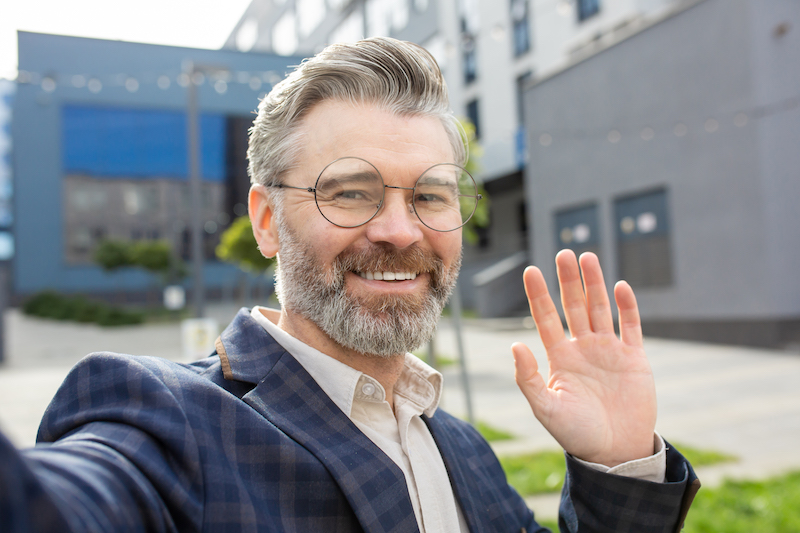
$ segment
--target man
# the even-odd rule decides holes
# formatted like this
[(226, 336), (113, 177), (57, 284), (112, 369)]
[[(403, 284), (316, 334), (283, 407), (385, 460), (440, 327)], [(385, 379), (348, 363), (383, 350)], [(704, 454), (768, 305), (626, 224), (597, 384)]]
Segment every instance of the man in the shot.
[[(278, 258), (278, 293), (282, 310), (242, 310), (219, 338), (215, 355), (191, 365), (111, 354), (94, 354), (75, 366), (46, 413), (37, 439), (43, 444), (20, 454), (5, 443), (0, 451), (0, 522), (11, 531), (422, 531), (429, 532), (542, 531), (520, 497), (510, 488), (491, 449), (474, 429), (437, 408), (442, 376), (407, 352), (428, 340), (457, 277), (461, 257), (461, 231), (479, 199), (472, 179), (460, 169), (466, 155), (457, 124), (448, 110), (444, 84), (434, 60), (420, 47), (388, 39), (373, 39), (350, 45), (334, 45), (302, 65), (261, 102), (250, 140), (250, 217), (261, 252)], [(545, 382), (528, 347), (513, 345), (519, 384), (536, 416), (567, 451), (568, 471), (559, 524), (564, 531), (677, 531), (697, 485), (690, 465), (654, 432), (656, 408), (653, 378), (643, 351), (638, 311), (631, 288), (622, 281), (615, 287), (622, 339), (615, 337), (608, 297), (596, 256), (562, 252), (556, 259), (571, 340), (567, 338), (539, 270), (528, 268), (523, 282), (550, 361), (550, 378)]]

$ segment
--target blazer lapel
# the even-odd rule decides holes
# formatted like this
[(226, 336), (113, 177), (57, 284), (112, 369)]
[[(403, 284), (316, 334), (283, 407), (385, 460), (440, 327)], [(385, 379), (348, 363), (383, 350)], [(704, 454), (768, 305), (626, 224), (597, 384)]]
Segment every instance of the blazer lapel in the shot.
[(328, 469), (345, 495), (366, 532), (419, 531), (403, 473), (372, 441), (367, 438), (333, 402), (298, 362), (282, 347), (243, 309), (221, 336), (217, 346), (226, 379), (258, 383), (243, 399), (273, 424), (316, 456)]

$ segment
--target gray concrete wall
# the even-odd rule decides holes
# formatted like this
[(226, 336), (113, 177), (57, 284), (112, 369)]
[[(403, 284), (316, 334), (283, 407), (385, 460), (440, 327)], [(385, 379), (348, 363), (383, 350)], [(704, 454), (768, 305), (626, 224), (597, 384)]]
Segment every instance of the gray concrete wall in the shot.
[[(597, 201), (601, 228), (600, 257), (610, 287), (618, 275), (613, 211), (615, 198), (663, 187), (667, 190), (673, 269), (672, 285), (660, 288), (640, 288), (637, 292), (643, 319), (659, 321), (793, 319), (800, 317), (800, 250), (800, 220), (797, 213), (800, 123), (800, 105), (767, 115), (765, 109), (798, 94), (800, 70), (800, 4), (786, 0), (707, 0), (533, 86), (526, 95), (526, 123), (529, 133), (530, 162), (525, 176), (531, 223), (529, 238), (533, 262), (542, 268), (552, 290), (556, 290), (554, 213), (564, 207)], [(784, 19), (792, 27), (786, 35), (776, 39), (772, 29)], [(619, 142), (609, 142), (609, 131), (619, 131)], [(677, 124), (685, 125), (685, 135), (675, 135)]]

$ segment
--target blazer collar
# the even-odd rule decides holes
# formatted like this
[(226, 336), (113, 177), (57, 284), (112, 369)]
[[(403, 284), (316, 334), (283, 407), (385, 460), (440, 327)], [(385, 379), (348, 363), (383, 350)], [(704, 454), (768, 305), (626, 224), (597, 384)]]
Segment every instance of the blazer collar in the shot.
[(241, 309), (232, 322), (222, 333), (216, 344), (225, 378), (257, 385), (241, 398), (290, 437), (313, 453), (328, 469), (347, 498), (365, 531), (373, 532), (404, 531), (419, 531), (404, 477), (399, 467), (356, 427), (322, 390), (304, 368), (253, 319), (247, 309)]

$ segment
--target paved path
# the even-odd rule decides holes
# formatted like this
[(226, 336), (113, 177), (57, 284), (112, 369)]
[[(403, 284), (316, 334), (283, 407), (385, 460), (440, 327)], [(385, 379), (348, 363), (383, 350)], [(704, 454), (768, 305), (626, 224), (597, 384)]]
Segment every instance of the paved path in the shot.
[[(800, 435), (800, 352), (778, 351), (647, 338), (646, 347), (655, 374), (659, 403), (658, 430), (670, 441), (731, 453), (740, 458), (739, 462), (698, 470), (705, 486), (715, 485), (724, 477), (762, 477), (800, 468), (800, 454), (796, 450)], [(124, 327), (110, 329), (27, 318), (12, 310), (6, 315), (6, 364), (0, 368), (0, 428), (19, 446), (32, 446), (41, 415), (70, 366), (90, 351), (107, 350), (180, 359), (180, 329), (178, 324)], [(536, 332), (520, 320), (499, 321), (466, 321), (464, 336), (476, 417), (519, 437), (513, 441), (496, 444), (496, 452), (502, 455), (542, 449), (558, 449), (557, 445), (535, 419), (514, 382), (510, 344), (523, 340), (533, 349), (542, 367), (546, 368), (545, 354)], [(466, 411), (458, 366), (445, 367), (444, 408), (463, 417)], [(455, 359), (455, 336), (449, 322), (444, 321), (437, 336), (437, 352)], [(558, 497), (532, 498), (531, 503), (538, 516), (554, 516)], [(208, 312), (224, 326), (236, 311), (234, 306), (213, 306)]]

